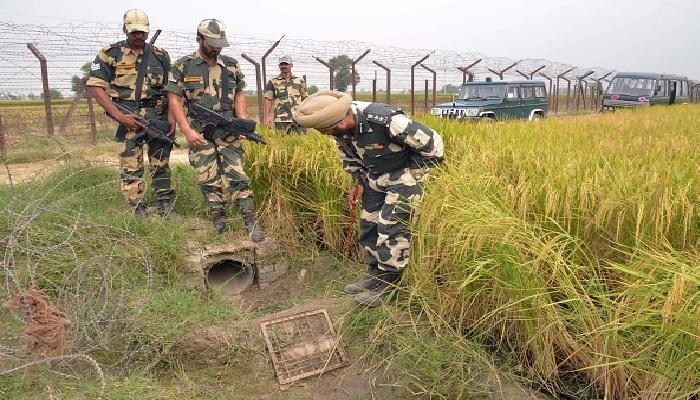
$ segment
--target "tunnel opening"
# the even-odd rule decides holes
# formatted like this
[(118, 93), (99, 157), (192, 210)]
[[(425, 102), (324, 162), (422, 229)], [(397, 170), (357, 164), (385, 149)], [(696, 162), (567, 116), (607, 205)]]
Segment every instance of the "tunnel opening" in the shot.
[(224, 294), (233, 295), (237, 295), (243, 292), (253, 284), (254, 280), (254, 270), (252, 266), (236, 260), (228, 259), (223, 259), (211, 265), (208, 269), (206, 275), (207, 282), (210, 287), (219, 290)]

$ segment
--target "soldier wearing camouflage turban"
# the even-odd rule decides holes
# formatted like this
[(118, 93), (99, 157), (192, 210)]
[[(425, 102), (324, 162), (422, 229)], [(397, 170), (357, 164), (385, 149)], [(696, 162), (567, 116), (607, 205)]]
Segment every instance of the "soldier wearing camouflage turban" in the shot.
[(279, 58), (279, 64), (280, 74), (267, 82), (265, 89), (265, 98), (264, 102), (265, 110), (265, 124), (268, 128), (272, 128), (274, 123), (274, 129), (286, 133), (306, 133), (306, 129), (298, 125), (292, 118), (292, 109), (308, 97), (306, 83), (303, 78), (292, 75), (292, 57), (285, 55)]
[(293, 111), (293, 117), (300, 125), (319, 130), (322, 134), (332, 135), (337, 143), (345, 171), (351, 174), (354, 185), (349, 197), (350, 204), (356, 204), (362, 199), (360, 242), (365, 251), (365, 259), (369, 266), (367, 276), (358, 282), (345, 285), (344, 292), (355, 295), (355, 299), (361, 304), (372, 307), (380, 306), (396, 287), (409, 260), (411, 234), (409, 228), (412, 211), (422, 198), (421, 184), (427, 177), (427, 168), (442, 162), (444, 152), (442, 138), (438, 133), (426, 126), (411, 120), (398, 108), (387, 104), (353, 101), (348, 94), (332, 91), (325, 91), (312, 94)]
[[(90, 94), (98, 103), (126, 129), (125, 141), (132, 140), (141, 128), (134, 117), (121, 113), (112, 102), (119, 102), (134, 110), (147, 119), (169, 120), (167, 100), (163, 95), (163, 89), (167, 82), (168, 71), (170, 67), (170, 57), (165, 50), (154, 46), (150, 55), (140, 95), (139, 109), (136, 111), (136, 84), (138, 71), (144, 57), (144, 51), (149, 32), (149, 18), (142, 10), (130, 9), (123, 16), (123, 31), (128, 38), (104, 47), (99, 51), (95, 60), (91, 66), (90, 76), (86, 83)], [(152, 174), (151, 184), (155, 192), (157, 213), (164, 216), (176, 217), (171, 208), (171, 198), (173, 194), (169, 161), (172, 145), (159, 140), (153, 140), (148, 143), (148, 156)], [(131, 152), (124, 151), (120, 154), (121, 190), (133, 208), (136, 215), (142, 217), (147, 215), (143, 201), (145, 185), (144, 178), (143, 145), (139, 145)], [(174, 120), (170, 120), (171, 125), (170, 136), (175, 134)]]
[(248, 177), (243, 168), (244, 150), (240, 139), (232, 135), (224, 138), (218, 137), (212, 140), (205, 139), (203, 135), (204, 127), (202, 122), (185, 115), (182, 103), (183, 98), (188, 102), (195, 102), (226, 117), (246, 118), (246, 101), (242, 90), (245, 86), (244, 76), (241, 72), (238, 62), (233, 58), (220, 54), (223, 47), (229, 46), (225, 31), (225, 25), (220, 21), (213, 19), (205, 19), (198, 25), (197, 34), (198, 50), (177, 60), (171, 68), (169, 82), (166, 89), (171, 106), (171, 110), (181, 131), (189, 142), (189, 155), (190, 163), (197, 171), (201, 190), (208, 206), (215, 230), (219, 233), (225, 232), (225, 200), (222, 180), (226, 179), (231, 196), (244, 218), (245, 225), (252, 240), (261, 241), (265, 238), (255, 216), (253, 194)]

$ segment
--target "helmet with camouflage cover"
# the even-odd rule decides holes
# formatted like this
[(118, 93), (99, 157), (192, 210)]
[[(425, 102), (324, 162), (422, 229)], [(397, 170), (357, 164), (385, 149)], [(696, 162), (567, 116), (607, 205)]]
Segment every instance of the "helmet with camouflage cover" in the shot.
[(215, 47), (229, 47), (230, 45), (226, 37), (225, 29), (226, 29), (225, 25), (220, 21), (215, 19), (205, 19), (198, 24), (197, 33), (203, 36), (208, 45)]

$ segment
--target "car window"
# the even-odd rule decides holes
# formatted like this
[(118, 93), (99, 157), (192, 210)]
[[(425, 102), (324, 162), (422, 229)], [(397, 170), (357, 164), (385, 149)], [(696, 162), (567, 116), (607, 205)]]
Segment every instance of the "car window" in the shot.
[(507, 99), (513, 100), (518, 99), (519, 96), (518, 91), (518, 87), (516, 86), (509, 86), (507, 90)]
[(535, 89), (535, 97), (539, 98), (543, 98), (547, 97), (546, 95), (546, 91), (544, 86), (536, 86)]
[(657, 88), (659, 89), (657, 95), (660, 96), (668, 96), (668, 88), (667, 81), (665, 80), (659, 80), (657, 84)]
[(534, 90), (533, 86), (522, 86), (521, 89), (521, 98), (525, 99), (529, 99), (534, 97)]

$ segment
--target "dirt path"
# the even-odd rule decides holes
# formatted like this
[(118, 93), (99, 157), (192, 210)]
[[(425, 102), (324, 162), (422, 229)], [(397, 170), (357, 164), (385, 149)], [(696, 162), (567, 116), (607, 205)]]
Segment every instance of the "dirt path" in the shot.
[[(68, 163), (75, 157), (85, 160), (102, 163), (118, 168), (119, 162), (118, 156), (116, 152), (102, 152), (97, 154), (79, 154), (68, 157), (63, 157), (55, 159), (16, 164), (8, 164), (0, 165), (0, 184), (20, 183), (29, 181), (40, 175), (47, 173)], [(171, 155), (170, 162), (173, 164), (189, 164), (187, 149), (174, 149)]]

